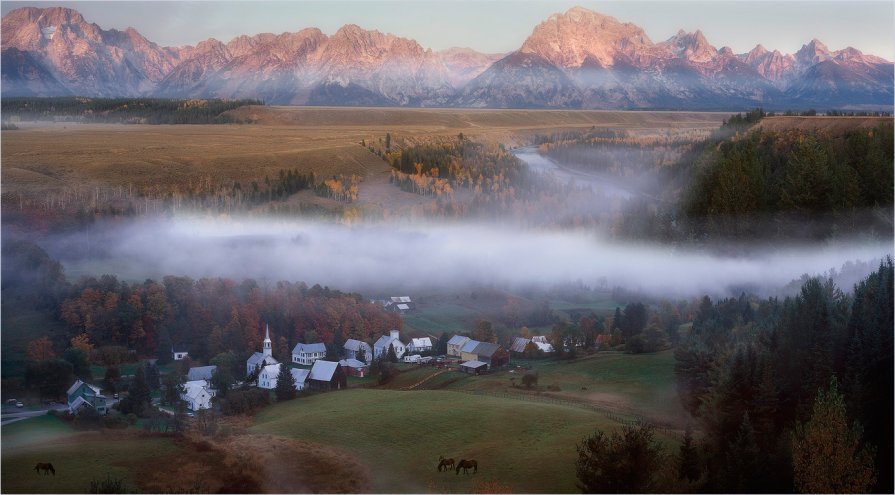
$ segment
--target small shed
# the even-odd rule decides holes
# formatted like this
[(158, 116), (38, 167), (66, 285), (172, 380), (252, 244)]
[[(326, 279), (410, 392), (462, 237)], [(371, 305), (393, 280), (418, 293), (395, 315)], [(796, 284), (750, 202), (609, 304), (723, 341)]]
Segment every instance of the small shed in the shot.
[(471, 360), (465, 362), (460, 365), (460, 371), (471, 374), (479, 375), (482, 372), (487, 371), (488, 367), (487, 363), (476, 360)]
[(339, 361), (339, 363), (346, 371), (349, 376), (353, 376), (363, 378), (368, 371), (368, 367), (366, 363), (358, 360), (349, 358), (350, 359), (344, 359)]

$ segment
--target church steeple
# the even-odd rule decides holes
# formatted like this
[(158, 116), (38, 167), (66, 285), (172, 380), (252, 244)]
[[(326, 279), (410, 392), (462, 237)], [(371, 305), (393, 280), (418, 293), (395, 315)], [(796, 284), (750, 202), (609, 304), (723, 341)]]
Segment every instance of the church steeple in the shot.
[(269, 336), (269, 326), (270, 325), (266, 324), (266, 328), (265, 337), (263, 343), (263, 355), (266, 357), (270, 357), (272, 354), (271, 340)]

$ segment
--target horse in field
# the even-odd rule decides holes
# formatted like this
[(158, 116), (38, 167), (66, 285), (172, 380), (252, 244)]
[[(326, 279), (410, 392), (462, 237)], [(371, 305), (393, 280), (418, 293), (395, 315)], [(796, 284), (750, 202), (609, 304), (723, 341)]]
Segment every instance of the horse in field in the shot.
[(477, 460), (469, 460), (461, 459), (456, 466), (456, 473), (458, 476), (460, 469), (464, 469), (464, 474), (468, 474), (468, 469), (471, 468), (474, 470), (474, 474), (477, 473)]
[(454, 468), (455, 462), (453, 458), (446, 459), (442, 456), (440, 456), (439, 459), (438, 471), (441, 472), (444, 468), (445, 472)]
[(55, 476), (55, 469), (51, 463), (37, 463), (34, 469), (38, 474), (42, 470), (45, 475), (51, 474)]

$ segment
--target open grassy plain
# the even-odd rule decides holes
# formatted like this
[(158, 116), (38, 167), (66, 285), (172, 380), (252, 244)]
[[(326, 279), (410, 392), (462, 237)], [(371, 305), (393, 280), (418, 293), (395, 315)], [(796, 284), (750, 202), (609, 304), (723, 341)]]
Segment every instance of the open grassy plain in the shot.
[(359, 204), (410, 206), (428, 201), (415, 194), (405, 193), (388, 184), (389, 165), (359, 144), (363, 141), (377, 142), (390, 132), (394, 146), (463, 134), (478, 140), (512, 146), (526, 142), (534, 135), (551, 133), (566, 129), (588, 129), (594, 126), (645, 133), (667, 128), (716, 129), (726, 113), (519, 110), (279, 107), (243, 107), (231, 112), (238, 118), (256, 122), (248, 125), (131, 125), (24, 122), (19, 130), (3, 131), (2, 166), (2, 191), (7, 205), (15, 206), (18, 193), (33, 198), (68, 189), (90, 190), (100, 186), (141, 191), (184, 191), (189, 185), (207, 182), (222, 184), (275, 177), (280, 170), (295, 169), (302, 173), (316, 172), (318, 176), (357, 175), (362, 177)]
[[(260, 414), (250, 432), (305, 439), (341, 448), (362, 459), (371, 476), (373, 491), (391, 493), (459, 492), (470, 493), (478, 490), (477, 483), (495, 480), (517, 492), (576, 493), (574, 464), (576, 443), (596, 428), (614, 428), (618, 426), (598, 414), (574, 407), (512, 400), (442, 391), (409, 391), (355, 389), (347, 391), (321, 394), (270, 407)], [(467, 475), (437, 471), (439, 456), (478, 460), (479, 473)]]

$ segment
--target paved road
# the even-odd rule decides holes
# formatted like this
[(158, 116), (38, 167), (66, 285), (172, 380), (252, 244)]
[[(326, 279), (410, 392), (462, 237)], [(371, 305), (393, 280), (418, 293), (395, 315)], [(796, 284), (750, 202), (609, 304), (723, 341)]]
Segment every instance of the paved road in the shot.
[(33, 409), (17, 408), (13, 406), (8, 406), (4, 405), (2, 408), (2, 421), (0, 421), (0, 426), (4, 426), (12, 423), (33, 417), (44, 415), (50, 410), (62, 411), (67, 410), (67, 406), (63, 404), (56, 404), (56, 405), (39, 409)]

